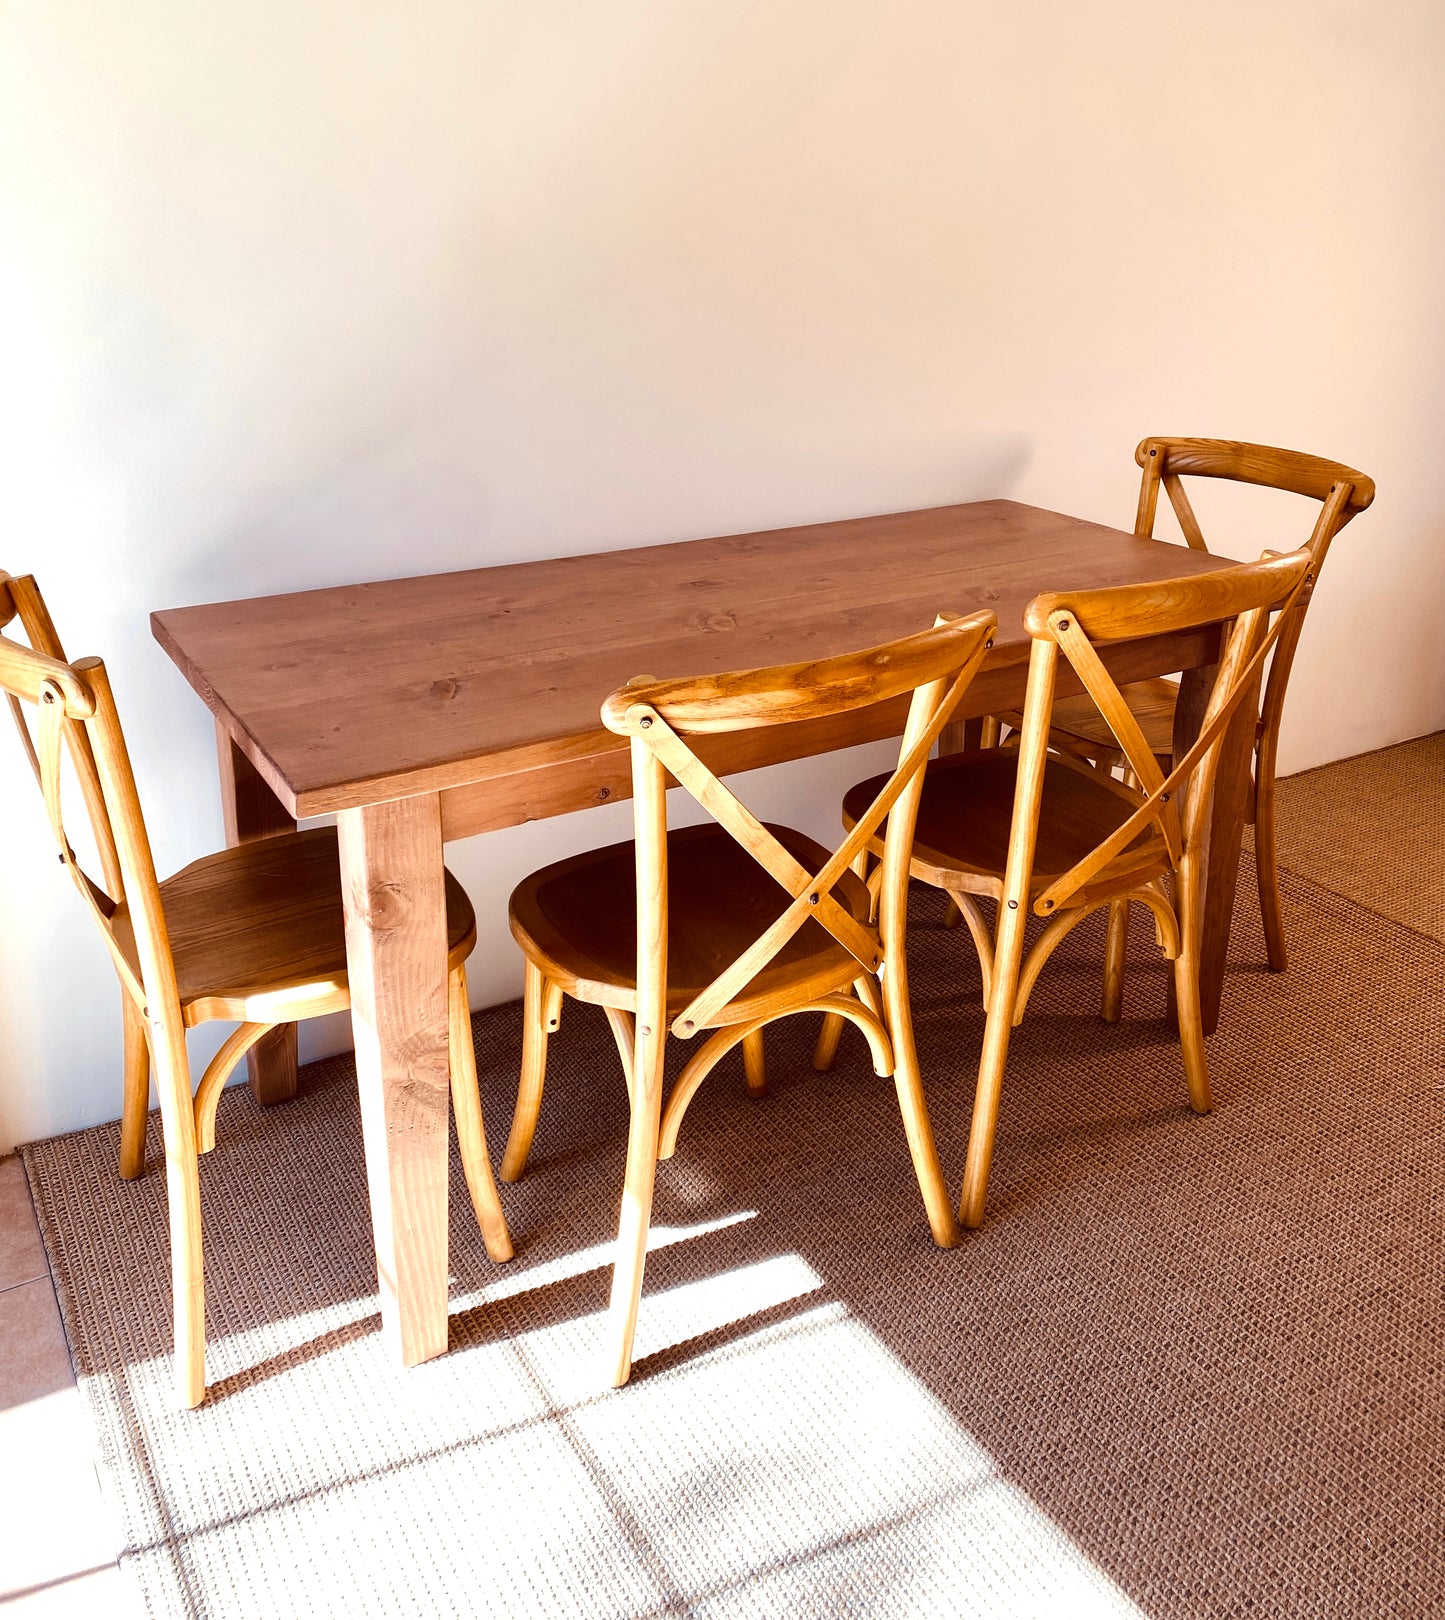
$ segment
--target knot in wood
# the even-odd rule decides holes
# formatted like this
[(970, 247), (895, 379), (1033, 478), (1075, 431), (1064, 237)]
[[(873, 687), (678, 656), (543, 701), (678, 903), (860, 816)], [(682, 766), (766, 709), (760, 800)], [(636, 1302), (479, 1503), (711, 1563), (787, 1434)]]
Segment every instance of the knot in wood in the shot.
[(409, 908), (405, 893), (399, 884), (380, 882), (367, 887), (364, 897), (364, 915), (368, 927), (377, 932), (389, 931), (402, 925)]
[(699, 616), (697, 622), (700, 629), (710, 632), (725, 632), (736, 628), (736, 620), (734, 615), (729, 611), (724, 610)]
[(443, 678), (432, 683), (431, 692), (433, 696), (443, 701), (449, 701), (454, 699), (459, 695), (461, 688), (460, 684), (455, 678)]

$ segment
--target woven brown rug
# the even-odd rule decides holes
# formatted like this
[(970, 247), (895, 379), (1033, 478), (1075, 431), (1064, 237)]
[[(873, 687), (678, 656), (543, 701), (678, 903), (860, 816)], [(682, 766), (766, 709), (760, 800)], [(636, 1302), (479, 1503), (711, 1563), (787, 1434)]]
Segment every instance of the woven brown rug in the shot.
[(1442, 836), (1442, 809), (1445, 805), (1445, 732), (1439, 732), (1283, 779), (1278, 784), (1279, 845), (1283, 864), (1298, 874), (1435, 939), (1445, 942), (1445, 840)]
[[(624, 1142), (623, 1087), (601, 1015), (568, 1004), (530, 1172), (504, 1195), (518, 1256), (503, 1269), (486, 1261), (454, 1164), (452, 1353), (404, 1374), (380, 1340), (354, 1086), (348, 1060), (311, 1065), (296, 1104), (263, 1112), (235, 1088), (222, 1101), (218, 1149), (204, 1161), (211, 1397), (197, 1413), (171, 1409), (163, 1186), (154, 1127), (148, 1177), (130, 1186), (115, 1179), (116, 1128), (104, 1126), (25, 1150), (74, 1355), (128, 1533), (126, 1557), (155, 1616), (760, 1616), (800, 1615), (1423, 1616), (1445, 1612), (1445, 950), (1334, 894), (1291, 878), (1286, 895), (1295, 966), (1282, 978), (1264, 973), (1248, 881), (1221, 1031), (1209, 1043), (1218, 1107), (1207, 1120), (1189, 1115), (1178, 1053), (1162, 1019), (1165, 986), (1141, 921), (1123, 1025), (1096, 1019), (1101, 929), (1081, 927), (1045, 974), (1011, 1056), (988, 1224), (948, 1254), (931, 1246), (891, 1096), (849, 1034), (834, 1074), (814, 1076), (807, 1061), (814, 1017), (770, 1030), (771, 1093), (755, 1102), (726, 1065), (696, 1099), (675, 1160), (662, 1166), (633, 1383), (603, 1394), (596, 1379)], [(945, 1166), (960, 1173), (982, 1016), (966, 936), (942, 929), (936, 896), (919, 896), (911, 948), (923, 1065)], [(519, 1010), (509, 1005), (475, 1020), (487, 1118), (499, 1151), (519, 1058)]]

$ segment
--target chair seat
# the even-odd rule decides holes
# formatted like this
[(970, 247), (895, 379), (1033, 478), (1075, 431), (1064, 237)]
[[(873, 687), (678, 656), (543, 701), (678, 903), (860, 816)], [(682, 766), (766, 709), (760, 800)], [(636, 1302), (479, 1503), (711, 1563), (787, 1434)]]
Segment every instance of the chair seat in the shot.
[[(514, 891), (509, 906), (511, 929), (520, 946), (545, 975), (577, 998), (612, 1007), (633, 1009), (636, 996), (636, 847), (629, 841), (578, 855), (530, 874)], [(765, 931), (793, 898), (760, 867), (755, 858), (718, 825), (703, 825), (668, 833), (668, 1009), (673, 1017)], [(805, 1000), (851, 983), (863, 969), (819, 923), (809, 920), (725, 1011), (720, 1023), (742, 1022), (765, 1002), (775, 1008), (781, 996)], [(822, 869), (830, 851), (796, 830), (771, 825), (768, 830), (810, 873)], [(869, 919), (870, 901), (865, 884), (847, 871), (832, 893), (860, 922)]]
[[(214, 1019), (277, 1022), (345, 1008), (349, 1002), (338, 840), (334, 828), (322, 828), (250, 842), (200, 858), (159, 885), (175, 965), (180, 999), (188, 1024)], [(476, 940), (472, 903), (449, 872), (445, 875), (449, 968), (465, 960)], [(117, 944), (133, 967), (137, 968), (134, 936), (127, 907), (123, 903), (113, 918)]]
[[(1172, 757), (1174, 719), (1179, 690), (1179, 682), (1161, 677), (1124, 685), (1118, 689), (1139, 724), (1151, 753), (1162, 759)], [(1054, 701), (1050, 729), (1051, 736), (1097, 747), (1108, 754), (1123, 757), (1118, 741), (1090, 697), (1085, 692)], [(1006, 725), (1017, 731), (1022, 729), (1022, 714), (1012, 710), (997, 717)]]
[[(1018, 760), (1015, 749), (970, 750), (929, 763), (925, 774), (911, 858), (914, 874), (937, 886), (997, 896), (1001, 892), (1007, 860)], [(1140, 794), (1090, 768), (1050, 756), (1046, 763), (1031, 894), (1039, 893), (1086, 856), (1128, 819), (1143, 800)], [(1137, 882), (1170, 865), (1162, 837), (1152, 827), (1139, 834), (1080, 896), (1125, 879)], [(844, 824), (851, 826), (873, 801), (886, 777), (880, 776), (853, 786), (844, 798)]]

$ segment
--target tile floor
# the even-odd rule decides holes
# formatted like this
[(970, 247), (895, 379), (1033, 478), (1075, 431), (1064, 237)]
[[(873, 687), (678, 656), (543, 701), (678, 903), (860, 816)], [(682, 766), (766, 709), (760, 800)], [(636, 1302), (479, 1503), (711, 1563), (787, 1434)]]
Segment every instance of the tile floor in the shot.
[(22, 1162), (14, 1155), (0, 1159), (0, 1525), (0, 1607), (6, 1620), (28, 1620), (96, 1613), (132, 1620), (141, 1614), (140, 1596), (115, 1561), (121, 1543), (118, 1523), (101, 1493), (93, 1456), (94, 1439), (73, 1372)]

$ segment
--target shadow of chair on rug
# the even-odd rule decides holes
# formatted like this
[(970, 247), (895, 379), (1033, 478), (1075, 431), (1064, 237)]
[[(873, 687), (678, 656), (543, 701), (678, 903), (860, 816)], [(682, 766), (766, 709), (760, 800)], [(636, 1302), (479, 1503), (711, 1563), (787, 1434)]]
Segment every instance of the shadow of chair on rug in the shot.
[[(1301, 914), (1298, 970), (1283, 979), (1249, 972), (1264, 957), (1256, 920), (1243, 903), (1236, 941), (1251, 995), (1226, 994), (1226, 1015), (1211, 1045), (1220, 1107), (1204, 1120), (1179, 1105), (1179, 1051), (1164, 1019), (1165, 982), (1142, 935), (1125, 1023), (1105, 1026), (1094, 1008), (1103, 920), (1067, 940), (1015, 1048), (988, 1223), (953, 1252), (936, 1250), (911, 1193), (911, 1169), (888, 1085), (872, 1073), (862, 1043), (845, 1040), (833, 1073), (812, 1072), (813, 1016), (775, 1025), (767, 1093), (748, 1096), (740, 1064), (698, 1095), (674, 1159), (660, 1166), (646, 1313), (632, 1385), (605, 1397), (560, 1364), (601, 1337), (626, 1110), (622, 1080), (585, 1110), (545, 1115), (528, 1176), (505, 1193), (518, 1258), (507, 1275), (492, 1271), (460, 1195), (454, 1200), (452, 1354), (428, 1368), (486, 1371), (488, 1350), (526, 1362), (541, 1407), (565, 1425), (612, 1402), (672, 1400), (716, 1382), (740, 1352), (759, 1370), (801, 1364), (783, 1342), (841, 1317), (872, 1346), (871, 1373), (928, 1392), (940, 1425), (970, 1438), (1006, 1478), (1151, 1617), (1255, 1605), (1298, 1610), (1301, 1591), (1342, 1589), (1364, 1537), (1376, 1540), (1359, 1612), (1380, 1612), (1419, 1561), (1419, 1478), (1445, 1460), (1429, 1440), (1433, 1393), (1445, 1373), (1431, 1335), (1428, 1246), (1403, 1241), (1434, 1217), (1425, 1170), (1436, 1098), (1403, 1093), (1378, 1109), (1332, 1041), (1368, 1041), (1370, 986), (1330, 992), (1344, 965), (1387, 960), (1386, 924), (1313, 894)], [(209, 1233), (217, 1273), (215, 1343), (299, 1311), (292, 1343), (224, 1370), (205, 1412), (269, 1384), (285, 1406), (288, 1371), (380, 1348), (353, 1088), (344, 1058), (303, 1071), (303, 1096), (284, 1110), (260, 1111), (242, 1090), (227, 1094), (228, 1128), (208, 1171), (244, 1178), (265, 1159), (246, 1220), (273, 1230), (273, 1276), (226, 1267), (230, 1230)], [(918, 1047), (945, 1167), (961, 1166), (983, 1011), (971, 956), (925, 896), (911, 933)], [(505, 1119), (521, 1045), (515, 1005), (476, 1015), (484, 1107)], [(576, 1005), (554, 1038), (554, 1063), (617, 1063), (602, 1015)], [(1402, 959), (1391, 995), (1416, 1018), (1437, 1001), (1442, 965)], [(308, 1142), (324, 1130), (328, 1155), (278, 1153), (277, 1136)], [(129, 1339), (133, 1352), (165, 1353), (165, 1307), (155, 1331)], [(317, 1300), (362, 1314), (312, 1332)], [(285, 1269), (319, 1254), (331, 1262), (293, 1289)], [(887, 1393), (872, 1384), (829, 1397), (873, 1404)], [(825, 1362), (809, 1368), (820, 1389), (847, 1373)], [(399, 1394), (430, 1375), (396, 1373)]]

